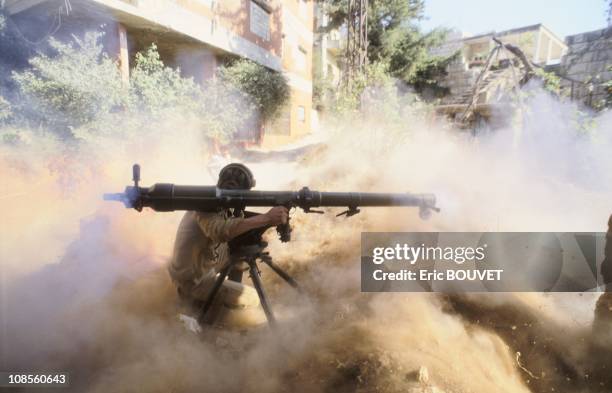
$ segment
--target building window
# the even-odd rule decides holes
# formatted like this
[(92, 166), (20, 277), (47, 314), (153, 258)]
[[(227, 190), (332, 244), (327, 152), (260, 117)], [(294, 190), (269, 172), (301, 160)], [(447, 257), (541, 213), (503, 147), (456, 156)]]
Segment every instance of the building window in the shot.
[(266, 40), (270, 40), (270, 13), (265, 9), (254, 1), (252, 0), (250, 2), (250, 31), (256, 35)]
[(306, 121), (305, 114), (305, 107), (303, 106), (298, 106), (297, 111), (297, 120), (303, 123)]

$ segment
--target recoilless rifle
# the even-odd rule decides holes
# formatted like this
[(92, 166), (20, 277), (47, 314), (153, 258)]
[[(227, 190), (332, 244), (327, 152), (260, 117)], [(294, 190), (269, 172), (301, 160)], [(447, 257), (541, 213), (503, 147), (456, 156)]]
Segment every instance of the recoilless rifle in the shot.
[[(346, 210), (336, 215), (349, 217), (359, 213), (361, 207), (392, 206), (418, 207), (420, 217), (427, 220), (433, 211), (439, 212), (434, 194), (337, 192), (320, 192), (304, 187), (298, 191), (263, 191), (224, 189), (213, 186), (178, 185), (167, 183), (157, 183), (149, 187), (140, 186), (140, 166), (136, 163), (133, 167), (133, 186), (127, 186), (123, 193), (104, 194), (104, 200), (121, 201), (126, 207), (141, 211), (145, 206), (158, 212), (181, 211), (203, 211), (207, 212), (233, 209), (234, 215), (244, 212), (245, 217), (260, 214), (244, 210), (248, 207), (266, 207), (283, 206), (288, 209), (300, 208), (306, 213), (315, 213), (322, 214), (325, 212), (312, 208), (327, 207), (345, 207)], [(263, 234), (270, 226), (249, 231), (229, 241), (229, 262), (223, 266), (207, 299), (200, 304), (201, 312), (198, 321), (205, 322), (207, 313), (214, 302), (216, 296), (226, 278), (240, 283), (242, 276), (242, 270), (235, 268), (244, 262), (248, 265), (251, 279), (260, 299), (261, 304), (270, 325), (275, 326), (275, 318), (269, 303), (262, 284), (257, 262), (265, 263), (291, 286), (299, 290), (297, 282), (274, 262), (268, 252), (264, 251), (268, 244), (261, 239)], [(289, 220), (284, 224), (275, 226), (281, 242), (290, 242), (292, 229)]]

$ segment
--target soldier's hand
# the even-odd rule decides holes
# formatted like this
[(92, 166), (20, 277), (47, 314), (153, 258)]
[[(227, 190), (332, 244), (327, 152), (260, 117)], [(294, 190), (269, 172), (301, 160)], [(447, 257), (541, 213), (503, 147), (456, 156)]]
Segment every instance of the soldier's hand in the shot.
[(269, 225), (278, 226), (276, 225), (286, 224), (288, 219), (288, 209), (283, 206), (277, 206), (270, 209), (265, 215), (269, 221)]

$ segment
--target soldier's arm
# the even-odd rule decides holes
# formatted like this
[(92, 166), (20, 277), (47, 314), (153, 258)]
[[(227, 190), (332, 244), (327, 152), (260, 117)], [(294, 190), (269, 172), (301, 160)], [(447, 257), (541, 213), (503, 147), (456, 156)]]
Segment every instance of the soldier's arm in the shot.
[(230, 218), (226, 219), (217, 213), (198, 213), (196, 217), (199, 225), (205, 234), (215, 242), (220, 243), (226, 242), (250, 230), (266, 226), (273, 226), (283, 224), (287, 222), (288, 212), (286, 208), (281, 206), (274, 207), (264, 214), (259, 215), (247, 218)]

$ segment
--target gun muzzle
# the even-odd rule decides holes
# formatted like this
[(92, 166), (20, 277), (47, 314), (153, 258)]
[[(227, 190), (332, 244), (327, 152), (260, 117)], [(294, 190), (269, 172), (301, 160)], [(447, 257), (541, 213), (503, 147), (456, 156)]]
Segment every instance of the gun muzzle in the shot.
[(125, 197), (123, 193), (104, 193), (103, 196), (103, 200), (108, 201), (117, 201), (124, 202), (122, 201), (126, 198)]
[(133, 187), (128, 187), (125, 193), (103, 193), (103, 200), (108, 201), (115, 201), (122, 202), (126, 208), (134, 208), (138, 209), (136, 202), (138, 199), (135, 197), (130, 199), (130, 195), (135, 193), (130, 189)]

